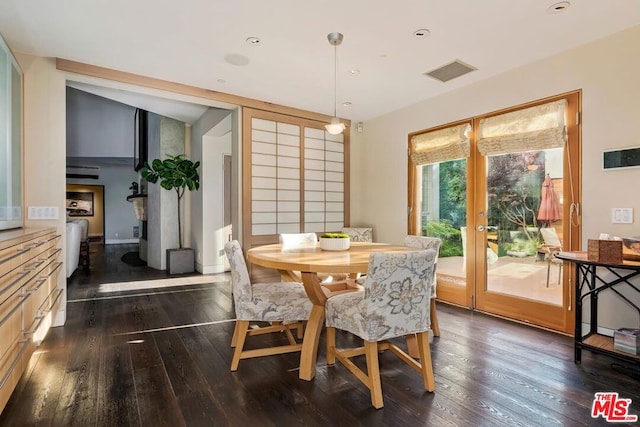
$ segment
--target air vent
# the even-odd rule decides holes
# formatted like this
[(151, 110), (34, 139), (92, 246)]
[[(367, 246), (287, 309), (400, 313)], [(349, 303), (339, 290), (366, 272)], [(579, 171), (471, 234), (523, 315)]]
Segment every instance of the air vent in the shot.
[(454, 61), (441, 67), (425, 73), (424, 74), (431, 77), (436, 79), (442, 82), (446, 82), (455, 78), (459, 77), (472, 71), (478, 70), (476, 68), (457, 60)]
[(66, 177), (69, 178), (94, 179), (99, 179), (100, 166), (84, 166), (66, 165)]

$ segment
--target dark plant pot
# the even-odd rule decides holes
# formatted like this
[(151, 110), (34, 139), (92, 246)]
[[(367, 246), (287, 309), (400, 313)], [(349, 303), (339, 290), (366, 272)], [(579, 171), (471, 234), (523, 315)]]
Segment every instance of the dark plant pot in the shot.
[(180, 249), (166, 249), (166, 269), (168, 273), (172, 275), (176, 274), (193, 273), (195, 270), (195, 263), (194, 250), (190, 248), (184, 248)]

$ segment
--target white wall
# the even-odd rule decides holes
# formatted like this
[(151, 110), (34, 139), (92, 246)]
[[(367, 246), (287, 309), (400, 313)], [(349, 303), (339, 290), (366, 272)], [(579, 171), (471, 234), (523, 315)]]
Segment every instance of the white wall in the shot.
[(222, 231), (223, 221), (223, 154), (231, 154), (232, 123), (230, 110), (210, 109), (192, 126), (192, 161), (201, 161), (200, 176), (201, 187), (199, 191), (192, 194), (192, 239), (196, 253), (196, 269), (204, 274), (224, 272), (224, 255), (220, 253), (226, 240)]
[[(380, 241), (400, 243), (407, 230), (407, 133), (578, 89), (583, 90), (582, 148), (583, 232), (582, 239), (584, 249), (588, 238), (596, 238), (601, 232), (629, 236), (640, 236), (640, 193), (636, 187), (640, 179), (640, 169), (601, 171), (602, 151), (606, 149), (638, 145), (637, 126), (640, 115), (640, 88), (637, 71), (640, 67), (640, 25), (610, 37), (451, 92), (364, 123), (364, 133), (351, 133), (351, 222), (371, 224), (375, 227), (376, 239)], [(626, 326), (638, 327), (637, 311), (620, 305), (619, 300), (605, 296), (601, 300), (600, 325), (611, 328)], [(630, 225), (611, 224), (610, 211), (612, 207), (634, 207), (634, 223)]]

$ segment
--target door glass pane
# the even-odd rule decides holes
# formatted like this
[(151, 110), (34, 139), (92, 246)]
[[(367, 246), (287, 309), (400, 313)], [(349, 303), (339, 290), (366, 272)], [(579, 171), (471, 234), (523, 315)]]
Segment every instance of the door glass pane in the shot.
[(466, 159), (462, 159), (421, 166), (420, 193), (421, 197), (420, 206), (420, 230), (422, 235), (442, 238), (442, 242), (439, 255), (437, 271), (438, 281), (459, 286), (466, 286), (465, 263), (465, 256), (467, 193)]
[(499, 293), (556, 305), (562, 305), (561, 269), (563, 264), (554, 258), (554, 252), (562, 247), (563, 157), (563, 148), (515, 153), (487, 157), (487, 230), (486, 234), (487, 246), (487, 291)]

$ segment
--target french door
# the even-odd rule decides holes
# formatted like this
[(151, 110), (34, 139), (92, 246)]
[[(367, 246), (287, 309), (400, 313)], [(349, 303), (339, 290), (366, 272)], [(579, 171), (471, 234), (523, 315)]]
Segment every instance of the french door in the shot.
[[(410, 201), (409, 233), (441, 237), (443, 241), (437, 267), (437, 293), (440, 300), (568, 333), (573, 330), (572, 271), (552, 256), (558, 250), (578, 250), (580, 242), (579, 204), (580, 200), (580, 153), (579, 116), (580, 92), (567, 94), (410, 135), (409, 197)], [(527, 116), (539, 121), (559, 120), (554, 130), (539, 130), (535, 127), (552, 125), (526, 124)], [(501, 136), (505, 128), (509, 133), (518, 128), (523, 133), (515, 137)], [(443, 136), (447, 131), (457, 137), (444, 142)], [(466, 146), (466, 150), (457, 151), (451, 146)], [(439, 151), (427, 148), (439, 146)]]

